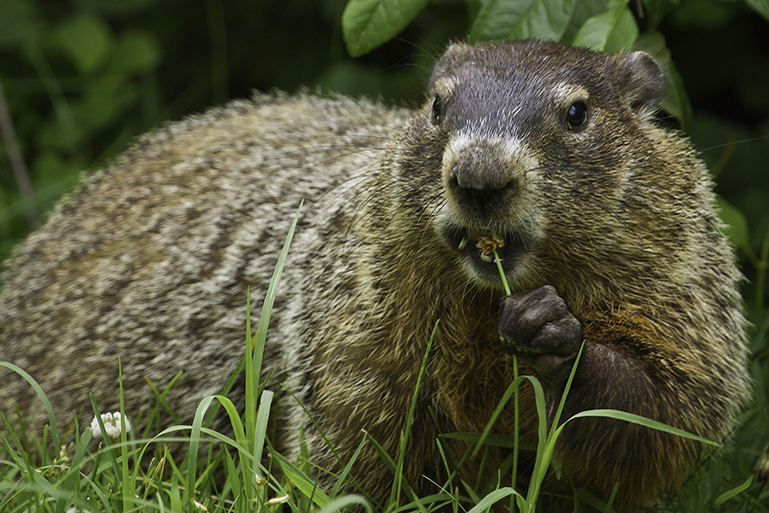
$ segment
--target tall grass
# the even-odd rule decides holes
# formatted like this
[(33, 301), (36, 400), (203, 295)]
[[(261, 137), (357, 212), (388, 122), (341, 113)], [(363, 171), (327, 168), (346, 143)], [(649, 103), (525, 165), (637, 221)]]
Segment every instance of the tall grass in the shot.
[[(300, 461), (291, 461), (272, 450), (267, 435), (274, 394), (266, 388), (267, 379), (260, 380), (264, 345), (273, 303), (298, 217), (297, 211), (265, 296), (256, 335), (252, 336), (248, 297), (244, 355), (221, 394), (206, 397), (198, 406), (191, 425), (176, 425), (151, 437), (146, 433), (127, 432), (121, 387), (120, 436), (104, 436), (97, 445), (92, 428), (75, 423), (73, 435), (64, 439), (47, 396), (31, 376), (13, 364), (0, 362), (2, 367), (23, 377), (36, 391), (50, 421), (41, 433), (34, 433), (1, 415), (8, 436), (2, 440), (4, 456), (0, 461), (0, 511), (60, 513), (95, 512), (311, 512), (326, 513), (350, 509), (372, 511), (371, 501), (356, 484), (353, 467), (365, 445), (372, 444), (394, 476), (389, 502), (376, 508), (388, 512), (466, 511), (480, 513), (508, 500), (510, 510), (525, 513), (541, 512), (542, 485), (551, 468), (556, 441), (567, 423), (586, 417), (604, 417), (631, 422), (709, 444), (714, 443), (637, 415), (611, 410), (584, 411), (562, 421), (564, 403), (580, 359), (576, 360), (552, 423), (547, 422), (544, 390), (536, 377), (515, 374), (482, 434), (444, 434), (436, 440), (449, 479), (437, 484), (441, 492), (425, 497), (416, 496), (402, 476), (421, 381), (429, 356), (436, 330), (426, 342), (425, 352), (397, 454), (387, 454), (372, 437), (365, 436), (348, 461), (341, 461), (342, 470), (329, 488), (320, 489), (305, 447)], [(514, 452), (501, 473), (516, 476), (518, 455), (522, 445), (516, 432), (508, 438), (490, 434), (495, 422), (511, 400), (517, 412), (518, 389), (525, 382), (532, 387), (539, 418), (533, 470), (526, 489), (516, 487), (515, 477), (506, 483), (500, 480), (479, 492), (472, 484), (461, 480), (444, 449), (445, 440), (453, 438), (470, 442), (470, 447), (459, 463), (480, 455), (487, 444), (510, 446)], [(766, 487), (748, 474), (757, 450), (736, 445), (731, 453), (714, 456), (690, 479), (684, 494), (673, 500), (665, 511), (676, 512), (723, 511), (768, 512)], [(585, 493), (574, 499), (575, 511), (613, 512), (613, 496), (607, 504)], [(241, 414), (227, 395), (240, 371), (246, 373), (245, 411)], [(754, 440), (756, 424), (767, 415), (755, 408), (746, 414), (748, 433), (738, 432), (737, 441)], [(207, 426), (213, 416), (222, 407), (230, 419), (231, 433), (218, 432)], [(157, 406), (147, 418), (148, 424), (160, 416), (167, 388), (157, 392)], [(169, 447), (173, 442), (189, 445), (183, 460), (175, 461)], [(92, 409), (101, 433), (107, 432), (97, 404), (92, 400)], [(769, 328), (769, 322), (758, 327), (760, 341)], [(346, 489), (357, 490), (357, 494), (343, 494)], [(266, 446), (271, 457), (263, 457)]]

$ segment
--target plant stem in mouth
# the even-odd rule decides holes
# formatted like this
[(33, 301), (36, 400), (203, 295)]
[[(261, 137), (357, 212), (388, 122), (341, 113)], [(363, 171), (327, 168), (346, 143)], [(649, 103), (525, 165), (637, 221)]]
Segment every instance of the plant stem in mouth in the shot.
[(496, 249), (497, 248), (493, 248), (492, 251), (494, 256), (494, 260), (496, 264), (504, 287), (506, 295), (511, 295), (511, 290), (507, 281), (506, 276)]

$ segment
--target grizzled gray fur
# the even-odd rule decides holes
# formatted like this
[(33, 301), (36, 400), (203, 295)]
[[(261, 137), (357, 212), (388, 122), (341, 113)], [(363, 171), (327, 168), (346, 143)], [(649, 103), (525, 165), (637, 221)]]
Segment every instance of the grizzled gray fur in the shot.
[[(257, 299), (264, 293), (296, 206), (305, 200), (267, 339), (266, 366), (300, 399), (343, 459), (339, 462), (292, 398), (281, 401), (276, 447), (295, 459), (300, 427), (305, 427), (311, 460), (320, 468), (339, 472), (366, 432), (395, 456), (428, 338), (436, 321), (441, 320), (422, 383), (404, 471), (410, 485), (423, 492), (437, 491), (428, 479), (445, 478), (435, 439), (439, 433), (482, 431), (513, 375), (513, 354), (518, 354), (522, 372), (536, 375), (544, 385), (551, 416), (583, 339), (586, 343), (564, 414), (602, 407), (634, 412), (719, 441), (729, 433), (748, 395), (744, 321), (733, 254), (721, 234), (709, 174), (684, 138), (655, 124), (654, 115), (664, 90), (661, 68), (645, 53), (608, 55), (531, 40), (478, 46), (452, 45), (437, 63), (423, 108), (410, 112), (365, 101), (261, 94), (170, 125), (145, 137), (61, 203), (45, 225), (17, 249), (5, 270), (6, 284), (0, 296), (0, 358), (20, 365), (42, 383), (63, 423), (88, 408), (89, 391), (104, 411), (117, 409), (117, 358), (122, 361), (127, 411), (132, 418), (146, 414), (149, 381), (160, 388), (182, 371), (166, 402), (187, 423), (202, 397), (219, 392), (243, 352), (246, 287)], [(567, 425), (555, 453), (563, 473), (548, 485), (551, 491), (571, 490), (572, 482), (606, 499), (618, 483), (617, 505), (646, 504), (682, 483), (705, 448), (694, 442), (618, 421), (585, 418)], [(27, 420), (39, 425), (45, 417), (31, 388), (9, 371), (0, 371), (0, 408), (20, 407)], [(369, 443), (353, 470), (356, 480), (379, 501), (387, 497), (391, 478)], [(523, 387), (521, 434), (537, 433), (531, 388)], [(494, 239), (513, 295), (503, 294), (497, 268), (483, 245)], [(509, 453), (503, 448), (489, 448), (486, 479)], [(513, 414), (507, 408), (495, 424), (495, 433), (512, 434)], [(457, 440), (442, 441), (449, 454), (458, 461), (467, 445)], [(461, 475), (472, 483), (480, 462), (469, 461)], [(242, 383), (232, 393), (242, 402)], [(334, 481), (323, 473), (320, 485)]]

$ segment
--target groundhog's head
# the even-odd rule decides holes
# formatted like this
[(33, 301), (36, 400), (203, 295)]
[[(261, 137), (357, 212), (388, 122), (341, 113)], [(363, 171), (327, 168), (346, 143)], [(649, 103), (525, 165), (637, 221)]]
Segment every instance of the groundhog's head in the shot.
[(441, 241), (476, 282), (498, 286), (501, 280), (491, 255), (476, 243), (496, 237), (505, 243), (497, 250), (506, 273), (513, 283), (528, 284), (544, 264), (547, 251), (602, 251), (596, 247), (616, 229), (611, 219), (623, 200), (623, 188), (632, 186), (639, 169), (654, 155), (653, 144), (643, 135), (664, 93), (664, 78), (660, 67), (644, 52), (610, 55), (543, 42), (523, 41), (473, 46), (452, 44), (436, 65), (429, 83), (429, 98), (404, 139), (405, 157), (400, 179), (410, 181), (420, 201), (428, 200), (428, 212)]

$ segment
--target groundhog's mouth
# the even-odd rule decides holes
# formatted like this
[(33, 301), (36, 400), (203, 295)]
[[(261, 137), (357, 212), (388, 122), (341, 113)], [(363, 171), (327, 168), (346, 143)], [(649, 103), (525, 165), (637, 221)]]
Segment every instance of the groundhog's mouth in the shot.
[(489, 230), (452, 226), (444, 230), (444, 236), (448, 244), (460, 255), (472, 264), (475, 271), (483, 280), (499, 281), (499, 272), (496, 264), (493, 250), (495, 249), (503, 268), (506, 272), (512, 269), (520, 258), (525, 252), (529, 241), (525, 236), (514, 232), (504, 232), (500, 233)]

